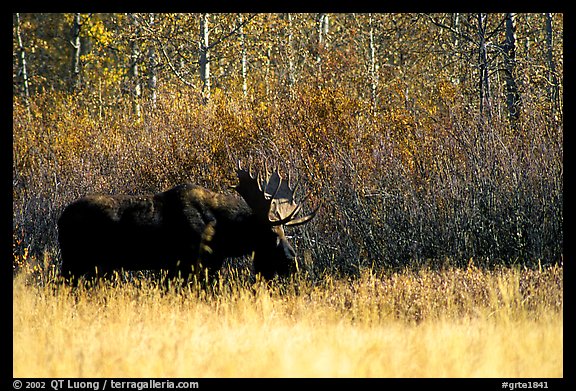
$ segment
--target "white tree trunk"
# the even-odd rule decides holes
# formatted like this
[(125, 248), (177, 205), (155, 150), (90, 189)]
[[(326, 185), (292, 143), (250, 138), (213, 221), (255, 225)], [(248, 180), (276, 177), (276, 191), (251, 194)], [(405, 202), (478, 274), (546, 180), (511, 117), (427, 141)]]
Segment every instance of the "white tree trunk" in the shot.
[[(156, 108), (157, 96), (157, 74), (156, 70), (157, 64), (157, 58), (155, 49), (153, 44), (151, 42), (148, 51), (148, 87), (150, 91), (150, 100), (151, 108), (154, 109)], [(150, 13), (149, 18), (149, 24), (152, 29), (155, 19), (154, 13)]]
[(239, 33), (241, 45), (241, 69), (242, 89), (243, 95), (246, 99), (247, 95), (247, 64), (246, 51), (245, 36), (243, 26), (243, 18), (240, 13), (238, 16), (238, 23), (240, 27), (239, 29)]
[(287, 83), (288, 87), (289, 95), (292, 96), (292, 90), (295, 83), (295, 77), (294, 62), (292, 45), (293, 37), (292, 15), (289, 13), (286, 14), (288, 23), (287, 34), (287, 44), (286, 51), (287, 49), (288, 67), (288, 74)]
[(491, 115), (490, 88), (487, 50), (486, 33), (486, 22), (487, 16), (486, 14), (478, 13), (477, 18), (478, 29), (479, 61), (479, 81), (480, 103), (480, 112), (482, 116), (485, 111), (490, 119)]
[(324, 13), (319, 13), (317, 20), (317, 43), (316, 60), (318, 67), (318, 74), (321, 75), (322, 69), (322, 62), (321, 53), (326, 49), (327, 43), (327, 37), (329, 29), (329, 23), (328, 14)]
[(369, 15), (369, 62), (370, 84), (370, 92), (372, 107), (373, 114), (377, 108), (377, 82), (378, 84), (377, 75), (376, 50), (374, 41), (373, 20), (371, 12)]
[(135, 37), (132, 41), (131, 46), (130, 69), (130, 74), (132, 78), (133, 88), (133, 108), (135, 116), (139, 120), (141, 117), (141, 108), (140, 104), (141, 92), (141, 86), (139, 74), (139, 68), (138, 64), (140, 56), (140, 52), (138, 44), (139, 27), (139, 23), (134, 14), (128, 14), (135, 28)]
[(514, 72), (516, 61), (516, 37), (515, 32), (516, 28), (515, 23), (515, 14), (511, 13), (507, 13), (505, 22), (506, 28), (506, 36), (503, 48), (504, 54), (504, 76), (506, 88), (506, 99), (508, 114), (510, 119), (513, 123), (518, 119), (520, 99), (516, 82), (514, 76)]
[(210, 69), (209, 46), (209, 23), (208, 18), (209, 14), (205, 13), (200, 17), (200, 35), (199, 54), (200, 76), (202, 83), (202, 99), (205, 104), (210, 98), (210, 91), (211, 87), (210, 82)]
[(81, 44), (80, 35), (81, 21), (81, 17), (80, 13), (75, 13), (72, 28), (72, 33), (71, 42), (73, 49), (72, 57), (71, 76), (71, 81), (70, 88), (71, 92), (77, 91), (80, 85), (80, 64)]
[(16, 12), (16, 31), (17, 39), (19, 54), (18, 56), (19, 60), (19, 73), (22, 77), (23, 87), (24, 103), (26, 108), (28, 112), (29, 120), (31, 116), (30, 104), (28, 99), (30, 99), (29, 86), (26, 61), (25, 54), (25, 50), (21, 34), (20, 25), (20, 14)]
[(555, 116), (558, 111), (560, 106), (559, 102), (559, 98), (558, 80), (556, 74), (555, 64), (553, 58), (553, 40), (552, 13), (546, 13), (545, 15), (546, 21), (545, 25), (546, 37), (546, 49), (548, 68), (549, 95), (552, 105), (552, 109)]

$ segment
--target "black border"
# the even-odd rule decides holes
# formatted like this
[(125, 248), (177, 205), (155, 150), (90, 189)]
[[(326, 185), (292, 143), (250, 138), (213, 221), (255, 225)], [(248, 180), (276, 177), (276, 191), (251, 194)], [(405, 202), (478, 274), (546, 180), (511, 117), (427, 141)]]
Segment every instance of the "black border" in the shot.
[[(182, 380), (198, 381), (201, 389), (216, 387), (257, 387), (268, 388), (272, 386), (307, 387), (390, 387), (397, 389), (408, 387), (428, 387), (446, 390), (452, 389), (461, 391), (473, 387), (488, 390), (502, 389), (502, 382), (535, 382), (546, 381), (550, 390), (574, 388), (576, 384), (574, 380), (575, 365), (573, 360), (576, 347), (574, 334), (576, 330), (572, 316), (576, 309), (574, 298), (573, 282), (574, 256), (571, 239), (573, 231), (572, 210), (571, 202), (575, 191), (570, 186), (574, 176), (570, 155), (564, 162), (564, 199), (570, 201), (564, 204), (564, 240), (568, 245), (564, 245), (564, 309), (564, 359), (563, 378), (525, 378), (517, 379), (495, 378), (423, 378), (409, 379), (405, 378), (379, 379), (350, 378), (334, 379), (319, 378), (307, 379), (170, 379), (175, 381)], [(192, 6), (194, 11), (227, 12), (311, 12), (317, 10), (337, 12), (404, 12), (431, 11), (431, 7), (443, 10), (454, 9), (454, 3), (431, 3), (403, 2), (399, 5), (372, 1), (341, 4), (332, 2), (317, 2), (304, 5), (291, 3), (263, 3), (255, 4), (245, 3), (229, 6), (207, 2), (203, 5), (199, 2), (193, 3), (176, 2), (172, 4), (160, 3), (163, 12), (189, 11)], [(574, 81), (572, 73), (574, 69), (574, 14), (565, 12), (567, 3), (540, 3), (536, 6), (525, 3), (513, 5), (519, 11), (528, 12), (554, 11), (564, 14), (564, 130), (564, 149), (574, 146), (572, 100)], [(6, 129), (2, 134), (1, 149), (2, 169), (2, 212), (1, 220), (6, 226), (6, 233), (2, 236), (7, 242), (2, 241), (4, 271), (1, 273), (3, 280), (1, 284), (3, 305), (9, 303), (10, 312), (13, 313), (12, 286), (10, 279), (12, 275), (12, 228), (10, 224), (13, 216), (11, 194), (12, 133)], [(96, 3), (60, 4), (43, 4), (23, 2), (16, 4), (19, 12), (33, 12), (49, 7), (53, 11), (97, 9), (104, 11), (128, 9), (132, 11), (151, 11), (150, 3), (140, 2), (132, 4), (105, 1)], [(9, 356), (11, 365), (2, 365), (1, 387), (4, 391), (13, 389), (13, 371), (12, 358), (13, 346), (12, 333), (3, 332), (2, 354)], [(7, 80), (12, 71), (6, 68), (6, 96), (12, 83)], [(494, 4), (480, 4), (483, 11), (494, 11)], [(458, 5), (468, 10), (481, 8), (476, 4)], [(12, 30), (13, 23), (5, 19), (4, 28)], [(48, 382), (53, 379), (40, 379), (28, 378), (27, 381), (34, 380)], [(9, 3), (13, 13), (15, 5)], [(149, 380), (145, 378), (125, 380)], [(497, 7), (501, 12), (503, 3)], [(12, 315), (9, 322), (13, 325)], [(7, 363), (8, 356), (2, 362)]]

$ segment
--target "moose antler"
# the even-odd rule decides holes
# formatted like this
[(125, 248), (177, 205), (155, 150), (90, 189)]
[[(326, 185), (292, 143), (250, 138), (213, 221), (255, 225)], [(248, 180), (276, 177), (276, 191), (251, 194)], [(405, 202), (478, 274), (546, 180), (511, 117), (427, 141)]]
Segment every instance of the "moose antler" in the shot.
[(294, 200), (294, 195), (299, 183), (298, 181), (292, 188), (289, 174), (287, 180), (282, 178), (279, 174), (277, 169), (269, 175), (267, 166), (265, 164), (265, 177), (261, 176), (260, 171), (253, 175), (250, 168), (247, 170), (241, 167), (240, 161), (238, 161), (237, 170), (237, 174), (239, 181), (239, 185), (233, 186), (257, 215), (265, 219), (273, 226), (277, 226), (281, 225), (292, 226), (300, 225), (308, 222), (314, 217), (320, 206), (307, 216), (299, 218), (294, 218), (301, 209), (303, 203), (310, 196), (309, 192), (298, 205)]

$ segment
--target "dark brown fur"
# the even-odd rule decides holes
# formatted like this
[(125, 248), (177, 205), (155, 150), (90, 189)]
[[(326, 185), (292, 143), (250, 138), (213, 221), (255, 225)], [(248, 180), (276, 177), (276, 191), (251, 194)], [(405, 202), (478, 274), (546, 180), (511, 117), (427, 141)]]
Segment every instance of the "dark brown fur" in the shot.
[(108, 275), (115, 270), (167, 270), (169, 277), (181, 276), (188, 279), (194, 271), (198, 272), (199, 263), (207, 269), (209, 276), (214, 276), (221, 267), (225, 258), (254, 254), (254, 271), (269, 279), (277, 275), (288, 275), (295, 270), (295, 252), (286, 239), (282, 226), (272, 226), (256, 214), (242, 198), (216, 193), (195, 185), (183, 184), (159, 194), (143, 196), (101, 195), (89, 195), (75, 201), (66, 207), (58, 222), (59, 240), (62, 257), (62, 273), (64, 277), (88, 277)]

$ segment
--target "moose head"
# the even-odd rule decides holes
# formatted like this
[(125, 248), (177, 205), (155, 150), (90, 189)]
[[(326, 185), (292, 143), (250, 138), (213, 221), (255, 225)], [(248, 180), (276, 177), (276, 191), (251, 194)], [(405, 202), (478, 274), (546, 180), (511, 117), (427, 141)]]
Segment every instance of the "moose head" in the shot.
[(293, 187), (289, 173), (287, 179), (283, 179), (276, 169), (271, 175), (265, 165), (264, 176), (259, 173), (252, 174), (250, 169), (243, 169), (238, 161), (237, 172), (239, 183), (233, 187), (243, 198), (252, 211), (259, 227), (256, 231), (261, 236), (261, 240), (256, 241), (254, 251), (254, 270), (266, 278), (271, 278), (276, 274), (284, 276), (294, 273), (298, 268), (295, 251), (286, 238), (283, 227), (293, 227), (307, 223), (315, 216), (320, 206), (319, 204), (314, 211), (303, 217), (296, 217), (310, 193), (305, 196), (300, 203), (296, 203), (294, 197), (299, 181)]

